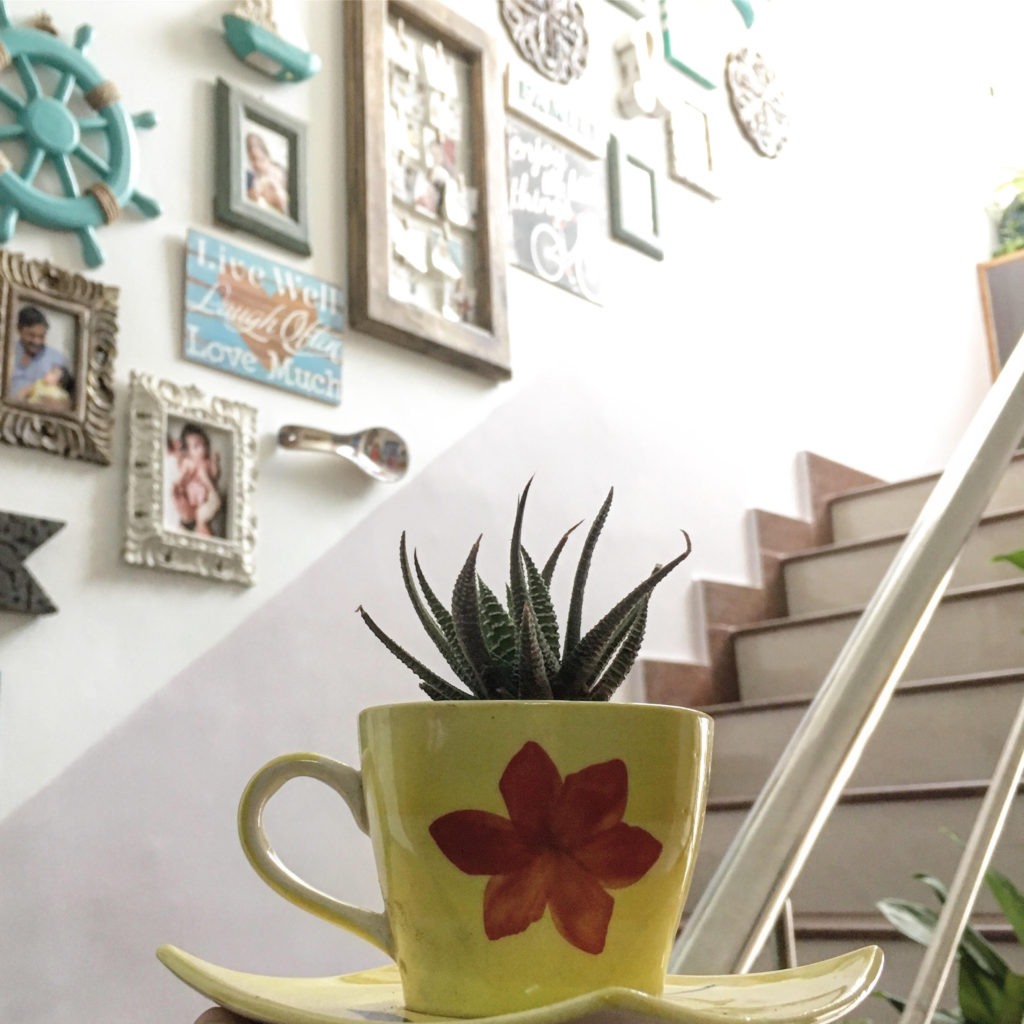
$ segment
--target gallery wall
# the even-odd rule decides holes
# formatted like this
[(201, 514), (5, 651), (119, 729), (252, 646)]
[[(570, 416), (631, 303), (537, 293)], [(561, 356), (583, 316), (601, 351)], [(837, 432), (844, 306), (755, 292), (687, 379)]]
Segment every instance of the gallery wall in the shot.
[[(355, 715), (367, 704), (416, 698), (415, 685), (363, 629), (353, 610), (363, 602), (415, 648), (418, 632), (397, 574), (397, 536), (405, 528), (442, 592), (482, 530), (482, 574), (500, 586), (515, 495), (533, 475), (526, 542), (543, 551), (574, 521), (593, 515), (611, 484), (617, 496), (596, 560), (588, 613), (599, 613), (690, 533), (695, 551), (653, 600), (645, 654), (700, 661), (688, 584), (701, 576), (756, 583), (745, 531), (746, 508), (804, 514), (793, 471), (796, 453), (807, 449), (886, 479), (940, 469), (984, 393), (989, 379), (973, 266), (989, 255), (990, 227), (984, 208), (1012, 152), (1002, 109), (1021, 89), (1001, 54), (1011, 8), (994, 0), (965, 15), (873, 1), (841, 9), (802, 0), (764, 0), (726, 46), (760, 48), (785, 86), (791, 137), (776, 160), (760, 157), (739, 132), (721, 88), (709, 94), (675, 71), (664, 87), (707, 108), (722, 198), (715, 203), (668, 178), (663, 124), (616, 117), (613, 44), (634, 22), (607, 0), (584, 2), (591, 49), (587, 72), (565, 95), (597, 97), (615, 132), (656, 168), (665, 253), (663, 262), (608, 239), (604, 304), (593, 304), (513, 267), (507, 273), (513, 379), (502, 384), (384, 341), (345, 331), (341, 407), (333, 408), (183, 360), (184, 235), (192, 227), (345, 288), (347, 282), (342, 10), (335, 2), (280, 4), (280, 20), (297, 22), (324, 63), (309, 82), (280, 86), (235, 60), (219, 32), (226, 3), (51, 3), (48, 9), (64, 39), (85, 19), (96, 27), (89, 54), (118, 85), (130, 111), (155, 110), (160, 124), (140, 137), (140, 186), (163, 203), (162, 217), (146, 222), (130, 213), (101, 233), (105, 265), (85, 271), (76, 240), (21, 224), (9, 247), (120, 288), (113, 464), (103, 467), (0, 444), (0, 509), (67, 522), (27, 563), (60, 610), (40, 618), (0, 613), (0, 1020), (136, 1018), (187, 1022), (207, 1004), (157, 965), (152, 949), (167, 940), (229, 967), (272, 973), (336, 973), (380, 962), (373, 951), (283, 903), (249, 872), (233, 834), (234, 803), (246, 778), (265, 759), (291, 748), (355, 758)], [(144, 371), (258, 408), (256, 584), (246, 587), (123, 564), (128, 371)], [(309, 124), (312, 257), (306, 259), (214, 222), (214, 81), (220, 77)], [(378, 901), (368, 847), (338, 817), (329, 795), (302, 792), (282, 805), (274, 843), (304, 871), (367, 905)], [(407, 438), (413, 465), (402, 484), (380, 486), (338, 460), (277, 449), (276, 428), (287, 422), (347, 431), (383, 423)], [(451, 3), (495, 36), (504, 60), (516, 60), (494, 2)], [(36, 9), (8, 4), (15, 22)]]

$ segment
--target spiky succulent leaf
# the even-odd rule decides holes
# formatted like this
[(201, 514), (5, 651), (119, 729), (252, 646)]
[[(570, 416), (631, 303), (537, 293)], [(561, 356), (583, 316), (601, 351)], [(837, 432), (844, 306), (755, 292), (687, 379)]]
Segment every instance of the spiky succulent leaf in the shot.
[(439, 600), (427, 581), (420, 564), (417, 553), (414, 549), (413, 556), (413, 563), (418, 583), (430, 610), (434, 616), (445, 638), (454, 652), (462, 659), (462, 666), (460, 670), (456, 670), (458, 677), (468, 684), (468, 680), (473, 678), (472, 670), (462, 654), (461, 647), (455, 630), (454, 621), (450, 612)]
[(479, 589), (481, 620), (485, 642), (494, 660), (503, 665), (512, 666), (516, 655), (516, 631), (511, 619), (499, 600), (483, 579), (477, 576), (477, 584)]
[(518, 666), (518, 698), (523, 699), (552, 699), (554, 695), (547, 673), (537, 622), (528, 601), (523, 607)]
[[(400, 562), (403, 579), (406, 589), (415, 610), (425, 630), (448, 664), (458, 677), (467, 683), (472, 676), (471, 670), (459, 647), (453, 628), (446, 633), (439, 624), (436, 617), (425, 605), (415, 584), (409, 562), (406, 541), (406, 534), (403, 530), (400, 541)], [(450, 621), (450, 615), (441, 605), (438, 610)]]
[(541, 572), (544, 582), (550, 586), (554, 571), (561, 553), (569, 537), (581, 524), (582, 519), (565, 532), (548, 558)]
[(531, 477), (518, 500), (510, 546), (509, 611), (518, 632), (522, 628), (521, 616), (527, 593), (526, 585), (521, 558), (521, 546), (522, 528), (526, 501), (532, 481)]
[(452, 598), (452, 614), (455, 630), (462, 650), (476, 677), (471, 687), (478, 696), (487, 698), (487, 690), (483, 684), (491, 660), (484, 637), (477, 583), (476, 561), (481, 540), (478, 536), (455, 582)]
[(614, 488), (611, 488), (588, 532), (575, 573), (565, 631), (564, 651), (562, 660), (564, 665), (572, 651), (579, 643), (581, 628), (583, 597), (594, 550), (611, 505)]
[(650, 594), (646, 596), (633, 614), (623, 639), (610, 663), (589, 692), (590, 699), (597, 701), (608, 701), (622, 683), (637, 658), (645, 631)]
[(359, 606), (357, 610), (364, 621), (374, 634), (394, 656), (421, 679), (421, 687), (433, 700), (453, 700), (472, 699), (472, 695), (458, 689), (450, 684), (409, 653), (380, 628), (363, 607)]
[(555, 656), (557, 670), (557, 656), (560, 646), (558, 623), (549, 588), (527, 551), (524, 547), (521, 552), (525, 569), (527, 592), (527, 599), (534, 614), (540, 635), (546, 646)]
[(678, 556), (659, 568), (621, 599), (578, 643), (574, 649), (568, 652), (563, 660), (560, 678), (566, 690), (571, 693), (588, 689), (595, 677), (599, 674), (608, 651), (608, 646), (622, 629), (623, 623), (631, 614), (642, 600), (676, 567), (691, 553), (690, 537), (683, 531), (687, 548)]

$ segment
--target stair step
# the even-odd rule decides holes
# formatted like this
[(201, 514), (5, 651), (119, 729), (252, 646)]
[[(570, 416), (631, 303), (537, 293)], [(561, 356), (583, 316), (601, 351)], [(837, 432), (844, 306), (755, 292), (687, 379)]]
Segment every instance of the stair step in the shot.
[[(907, 535), (900, 533), (884, 537), (857, 541), (799, 552), (784, 559), (781, 565), (789, 615), (802, 615), (866, 605)], [(1021, 570), (1006, 561), (993, 562), (994, 556), (1024, 548), (1024, 507), (985, 517), (965, 543), (950, 585), (955, 588), (980, 584), (1021, 579)]]
[[(850, 783), (852, 787), (923, 784), (989, 776), (1007, 735), (1008, 726), (1024, 697), (1024, 669), (1011, 672), (983, 673), (969, 676), (905, 684), (897, 690), (868, 745)], [(714, 743), (710, 790), (710, 799), (747, 797), (759, 792), (805, 714), (811, 698), (713, 706), (703, 709), (714, 717)]]
[[(902, 787), (883, 787), (846, 791), (832, 812), (792, 892), (794, 914), (872, 914), (877, 900), (895, 895), (924, 901), (925, 891), (912, 875), (925, 870), (949, 883), (954, 873), (961, 849), (944, 831), (948, 830), (966, 838), (971, 829), (988, 783), (982, 781)], [(752, 800), (716, 800), (709, 803), (688, 905), (692, 909), (750, 809)], [(992, 864), (1019, 884), (1024, 884), (1024, 801), (1017, 800), (1011, 810)], [(985, 887), (976, 903), (976, 914), (998, 914), (998, 907)]]
[[(907, 668), (903, 678), (910, 681), (1015, 669), (1024, 661), (1024, 581), (982, 585), (946, 593)], [(777, 620), (735, 630), (733, 637), (741, 700), (748, 701), (810, 695), (817, 691), (856, 624), (862, 608)]]
[[(829, 506), (833, 540), (839, 543), (906, 532), (910, 529), (939, 477), (939, 473), (894, 483), (875, 485), (859, 488), (833, 498)], [(986, 510), (988, 514), (1024, 506), (1024, 455), (1019, 454), (1014, 456)]]

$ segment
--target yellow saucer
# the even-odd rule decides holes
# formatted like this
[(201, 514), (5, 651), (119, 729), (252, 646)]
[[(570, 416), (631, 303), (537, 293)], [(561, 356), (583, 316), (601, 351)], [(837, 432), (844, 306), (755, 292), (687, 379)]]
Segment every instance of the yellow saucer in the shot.
[[(664, 994), (658, 997), (623, 988), (605, 989), (544, 1007), (486, 1018), (488, 1024), (577, 1024), (588, 1018), (600, 1018), (601, 1024), (827, 1024), (845, 1015), (873, 990), (884, 960), (880, 949), (869, 946), (831, 959), (786, 970), (757, 974), (716, 976), (667, 976)], [(264, 1024), (348, 1024), (461, 1021), (404, 1010), (397, 967), (392, 965), (338, 977), (292, 978), (247, 974), (214, 965), (166, 944), (157, 950), (159, 960), (184, 982), (228, 1010)]]

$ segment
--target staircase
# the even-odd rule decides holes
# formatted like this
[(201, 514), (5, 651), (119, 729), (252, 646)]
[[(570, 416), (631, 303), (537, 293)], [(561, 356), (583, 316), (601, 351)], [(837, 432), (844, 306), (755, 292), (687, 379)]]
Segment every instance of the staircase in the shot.
[[(1014, 713), (1024, 697), (1024, 572), (991, 557), (1024, 547), (1024, 451), (1014, 457), (983, 518), (965, 546), (951, 582), (856, 773), (825, 828), (792, 894), (799, 961), (810, 962), (874, 941), (886, 951), (882, 989), (906, 996), (920, 961), (920, 949), (890, 928), (873, 905), (884, 895), (931, 901), (930, 894), (912, 875), (923, 870), (950, 881), (960, 849), (942, 830), (968, 834)], [(703, 580), (696, 586), (708, 640), (709, 665), (645, 662), (647, 700), (700, 706), (716, 719), (709, 809), (688, 906), (694, 905), (923, 504), (938, 475), (888, 485), (805, 452), (798, 471), (812, 519), (803, 522), (754, 509), (750, 517), (764, 577), (759, 588)], [(1016, 969), (1024, 969), (1024, 955), (985, 889), (973, 915), (978, 926)], [(1012, 811), (993, 863), (1024, 887), (1024, 800)], [(874, 1021), (894, 1021), (897, 1015), (879, 1000), (871, 1000), (856, 1015)], [(773, 967), (770, 954), (762, 954), (758, 969)], [(953, 981), (943, 1005), (954, 1004)]]

